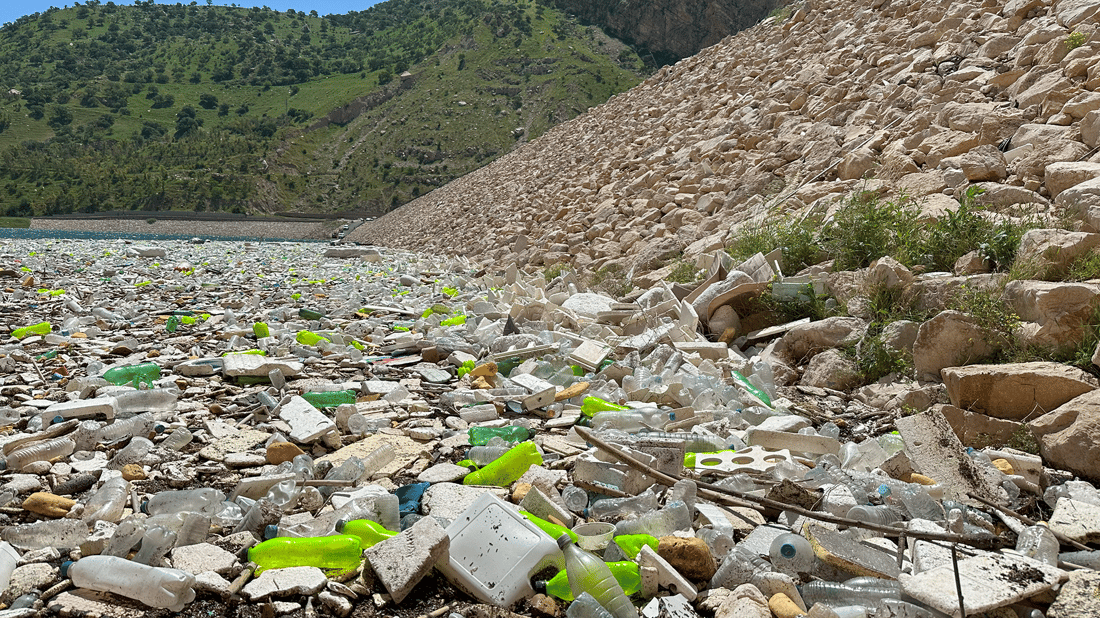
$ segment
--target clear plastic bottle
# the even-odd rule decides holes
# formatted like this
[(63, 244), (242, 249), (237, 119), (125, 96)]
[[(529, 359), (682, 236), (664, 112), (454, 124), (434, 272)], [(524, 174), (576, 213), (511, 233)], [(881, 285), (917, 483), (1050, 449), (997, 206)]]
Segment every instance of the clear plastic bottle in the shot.
[(75, 449), (75, 442), (67, 437), (61, 437), (40, 442), (15, 450), (7, 455), (0, 468), (16, 471), (22, 470), (27, 464), (37, 461), (46, 461), (56, 458), (70, 455)]
[(74, 452), (79, 451), (87, 451), (93, 449), (98, 441), (98, 437), (101, 425), (98, 421), (92, 420), (81, 421), (74, 432), (68, 436), (74, 441), (75, 445)]
[(182, 522), (178, 531), (175, 547), (179, 547), (197, 544), (203, 542), (209, 534), (211, 523), (211, 516), (206, 514), (190, 512), (184, 512), (179, 515)]
[(1043, 523), (1024, 528), (1019, 534), (1016, 546), (1016, 550), (1022, 554), (1053, 566), (1058, 566), (1060, 543), (1051, 530)]
[(145, 456), (151, 452), (154, 446), (151, 440), (143, 437), (134, 437), (124, 448), (120, 449), (108, 463), (107, 468), (113, 470), (119, 470), (127, 465), (136, 463), (142, 460)]
[(571, 602), (566, 612), (566, 618), (616, 618), (608, 611), (591, 595), (585, 592)]
[(133, 557), (133, 561), (143, 564), (151, 564), (163, 558), (171, 548), (175, 546), (177, 534), (173, 531), (155, 525), (146, 528), (139, 550)]
[(663, 509), (649, 512), (634, 519), (621, 521), (616, 524), (615, 535), (632, 534), (648, 534), (658, 538), (669, 535), (678, 530), (686, 530), (692, 527), (692, 515), (683, 501), (676, 501), (668, 503)]
[(145, 530), (145, 520), (141, 514), (132, 515), (121, 522), (108, 542), (101, 554), (109, 556), (126, 557), (143, 537)]
[(859, 605), (872, 605), (877, 599), (900, 599), (901, 593), (901, 586), (899, 582), (874, 578), (865, 578), (861, 577), (851, 579), (844, 582), (836, 582), (817, 580), (804, 584), (801, 588), (801, 596), (808, 607), (820, 602), (830, 606)]
[(895, 509), (887, 505), (858, 505), (850, 508), (846, 515), (847, 518), (865, 522), (883, 525), (890, 525), (902, 519)]
[(734, 540), (730, 535), (713, 528), (705, 527), (700, 529), (696, 533), (697, 537), (703, 539), (708, 546), (715, 559), (721, 563), (734, 547)]
[(724, 438), (714, 435), (684, 432), (671, 432), (656, 431), (639, 433), (638, 438), (651, 438), (673, 440), (685, 443), (685, 450), (689, 452), (714, 452), (738, 448), (734, 445), (740, 441), (733, 437), (729, 438)]
[(494, 461), (512, 448), (512, 445), (507, 444), (502, 446), (491, 446), (489, 445), (472, 447), (467, 454), (467, 458), (474, 462), (479, 466), (483, 467)]
[(192, 490), (164, 491), (153, 496), (142, 505), (142, 511), (152, 516), (186, 511), (212, 514), (220, 510), (221, 504), (225, 499), (225, 494), (213, 488), (201, 488)]
[(100, 488), (88, 501), (85, 505), (81, 519), (87, 524), (91, 525), (98, 521), (117, 523), (121, 520), (129, 495), (130, 483), (122, 477), (115, 477), (106, 481)]
[(124, 439), (136, 436), (147, 436), (154, 432), (154, 426), (157, 420), (152, 413), (145, 413), (126, 419), (116, 421), (101, 428), (97, 437), (97, 443), (108, 444)]
[(11, 576), (16, 567), (20, 557), (13, 547), (8, 542), (0, 542), (0, 589), (7, 590), (10, 583)]
[(694, 514), (695, 510), (695, 504), (697, 493), (697, 486), (694, 480), (688, 479), (680, 479), (671, 487), (666, 495), (666, 501), (669, 503), (680, 501), (685, 503), (690, 514)]
[(635, 496), (620, 498), (606, 498), (594, 501), (589, 508), (589, 517), (602, 520), (614, 517), (620, 518), (652, 512), (658, 510), (657, 497), (650, 487), (643, 492)]
[(641, 408), (619, 411), (606, 411), (597, 413), (592, 419), (591, 424), (596, 431), (601, 431), (607, 429), (617, 429), (631, 433), (637, 433), (645, 430), (654, 431), (661, 431), (674, 417), (674, 413), (656, 408)]
[(812, 571), (816, 559), (813, 550), (808, 540), (800, 535), (792, 533), (785, 533), (775, 538), (770, 546), (769, 555), (772, 564), (775, 570), (791, 576), (797, 580), (802, 573), (808, 573)]
[(6, 527), (0, 534), (3, 539), (15, 547), (24, 551), (54, 546), (60, 550), (77, 547), (86, 540), (89, 533), (88, 526), (79, 520), (71, 519), (57, 519)]
[(190, 443), (193, 438), (192, 434), (186, 427), (181, 427), (176, 429), (164, 440), (159, 445), (168, 450), (178, 451)]
[(570, 588), (575, 598), (579, 598), (584, 593), (588, 593), (615, 618), (637, 618), (638, 613), (607, 565), (600, 559), (594, 555), (577, 547), (568, 535), (563, 535), (557, 539), (559, 547), (564, 553)]
[(149, 389), (128, 391), (114, 394), (118, 413), (123, 416), (148, 412), (158, 412), (175, 410), (179, 394), (173, 390), (165, 389)]
[(589, 504), (589, 497), (587, 491), (579, 487), (572, 485), (565, 486), (561, 493), (563, 502), (572, 512), (580, 514), (584, 513), (587, 509)]
[(74, 563), (64, 563), (61, 576), (71, 578), (74, 586), (78, 588), (115, 593), (141, 602), (151, 607), (168, 609), (178, 613), (195, 598), (194, 576), (182, 570), (152, 567), (118, 557), (98, 555), (85, 557)]

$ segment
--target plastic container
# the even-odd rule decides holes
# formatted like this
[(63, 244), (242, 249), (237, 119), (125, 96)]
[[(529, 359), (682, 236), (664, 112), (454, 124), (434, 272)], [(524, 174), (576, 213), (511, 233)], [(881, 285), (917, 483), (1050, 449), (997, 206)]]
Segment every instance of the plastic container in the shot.
[(265, 338), (270, 336), (270, 332), (269, 328), (267, 324), (263, 322), (255, 322), (253, 325), (253, 333), (257, 339)]
[(878, 599), (900, 599), (901, 593), (901, 586), (899, 582), (874, 578), (868, 578), (860, 577), (851, 579), (844, 582), (835, 582), (820, 580), (815, 580), (803, 585), (800, 590), (803, 600), (808, 607), (820, 602), (830, 606), (836, 607), (848, 605), (872, 605)]
[(301, 395), (303, 399), (307, 401), (316, 408), (335, 407), (345, 404), (356, 404), (356, 391), (349, 389), (345, 390), (322, 392), (308, 392)]
[(563, 551), (571, 591), (575, 598), (587, 592), (616, 618), (637, 618), (638, 613), (607, 565), (598, 557), (577, 547), (567, 535), (562, 535), (557, 541), (558, 547)]
[(147, 436), (153, 434), (156, 420), (152, 414), (146, 413), (126, 419), (116, 421), (101, 428), (96, 438), (99, 443), (107, 444), (137, 436)]
[(517, 480), (533, 465), (540, 465), (544, 462), (534, 442), (522, 442), (485, 467), (469, 474), (463, 480), (464, 485), (483, 485), (506, 486), (510, 485)]
[(359, 519), (350, 521), (342, 521), (338, 522), (335, 529), (339, 534), (355, 536), (359, 539), (361, 548), (366, 549), (386, 539), (397, 535), (399, 533), (387, 529), (380, 524), (374, 521), (366, 519)]
[(629, 407), (610, 402), (598, 397), (590, 396), (584, 398), (581, 407), (581, 414), (591, 418), (600, 412), (607, 411), (615, 411), (628, 410)]
[(311, 538), (300, 538), (282, 537), (266, 540), (248, 549), (248, 559), (257, 565), (256, 574), (268, 569), (302, 566), (311, 566), (341, 572), (348, 572), (357, 568), (362, 561), (362, 551), (359, 537), (345, 534)]
[(564, 559), (555, 542), (503, 501), (489, 493), (484, 493), (447, 527), (450, 544), (448, 561), (436, 566), (451, 583), (483, 602), (509, 608), (520, 600), (536, 594), (530, 584), (531, 576), (552, 564), (559, 570), (565, 568)]
[(152, 516), (186, 511), (213, 514), (219, 510), (222, 502), (225, 501), (225, 494), (213, 488), (202, 488), (193, 490), (163, 491), (153, 496), (142, 504), (142, 511)]
[(62, 577), (71, 578), (74, 586), (78, 588), (115, 593), (155, 608), (163, 608), (178, 612), (195, 599), (194, 576), (182, 570), (152, 567), (114, 556), (93, 555), (85, 557), (74, 563), (68, 562), (62, 565)]
[(487, 444), (492, 438), (497, 437), (511, 443), (517, 443), (525, 441), (529, 439), (531, 434), (527, 428), (518, 426), (509, 426), (505, 427), (494, 428), (486, 427), (471, 427), (468, 429), (469, 443), (473, 446), (479, 446)]
[(325, 314), (321, 311), (305, 308), (300, 308), (297, 315), (301, 318), (312, 321), (321, 319)]
[(1024, 528), (1019, 534), (1015, 550), (1026, 556), (1056, 567), (1058, 564), (1060, 543), (1051, 530), (1043, 523)]
[(559, 537), (563, 534), (569, 535), (576, 543), (579, 539), (577, 534), (564, 526), (545, 520), (531, 513), (521, 509), (519, 513), (537, 526), (541, 530), (547, 534), (550, 538), (555, 539)]
[(7, 590), (10, 583), (11, 576), (16, 567), (20, 557), (18, 553), (8, 542), (0, 542), (0, 590)]
[(136, 389), (143, 383), (151, 385), (153, 381), (160, 379), (161, 373), (160, 367), (154, 363), (144, 363), (136, 365), (117, 367), (108, 370), (101, 376), (107, 381), (115, 385), (131, 384)]
[(142, 538), (145, 530), (145, 521), (139, 516), (131, 516), (121, 522), (108, 542), (101, 555), (123, 557), (127, 556)]
[(119, 470), (127, 465), (137, 463), (153, 450), (154, 444), (149, 439), (142, 437), (134, 437), (124, 448), (120, 449), (108, 463), (107, 468), (113, 470)]
[(156, 525), (146, 528), (138, 551), (131, 560), (143, 564), (150, 564), (163, 558), (175, 545), (178, 536), (176, 532)]
[[(617, 561), (605, 563), (627, 596), (633, 595), (641, 589), (641, 583), (639, 565), (632, 561)], [(568, 602), (575, 600), (569, 583), (567, 570), (562, 570), (552, 578), (544, 583), (546, 593)]]
[(502, 446), (492, 446), (488, 445), (471, 447), (467, 454), (467, 458), (475, 463), (479, 466), (484, 467), (502, 456), (513, 447), (509, 443)]
[(850, 508), (846, 515), (847, 518), (875, 524), (886, 525), (890, 525), (900, 521), (901, 517), (894, 509), (887, 505), (858, 505)]
[(183, 427), (176, 429), (164, 440), (159, 445), (168, 450), (178, 451), (190, 443), (193, 438), (192, 432)]
[(648, 545), (655, 553), (659, 545), (659, 540), (654, 536), (647, 534), (627, 534), (614, 536), (612, 540), (623, 552), (628, 557), (632, 560), (636, 558), (642, 547)]
[(58, 519), (6, 527), (0, 534), (4, 540), (20, 550), (33, 550), (51, 546), (61, 550), (75, 548), (81, 545), (87, 539), (89, 532), (88, 526), (79, 520), (71, 519)]
[(704, 540), (716, 560), (720, 562), (726, 557), (733, 548), (735, 544), (731, 535), (723, 531), (713, 528), (705, 527), (696, 531), (696, 536)]
[(668, 504), (662, 509), (647, 513), (635, 519), (620, 521), (616, 526), (616, 536), (630, 534), (647, 534), (658, 538), (669, 535), (678, 530), (689, 530), (692, 526), (692, 515), (683, 501), (676, 501)]
[(146, 390), (138, 390), (114, 394), (118, 414), (138, 414), (146, 412), (157, 412), (174, 410), (177, 405), (178, 396), (177, 392), (167, 389), (150, 389)]
[(740, 441), (733, 438), (722, 438), (718, 436), (694, 433), (680, 432), (651, 431), (638, 434), (638, 438), (672, 440), (684, 443), (686, 452), (715, 452), (734, 449), (742, 447), (737, 445)]
[(321, 342), (330, 342), (330, 340), (317, 334), (307, 330), (303, 330), (298, 332), (295, 340), (302, 345), (310, 346), (314, 346)]
[(792, 533), (786, 533), (774, 538), (769, 550), (769, 556), (774, 569), (798, 579), (800, 574), (811, 572), (815, 561), (815, 556), (811, 545), (808, 540), (800, 535)]
[(197, 544), (205, 541), (209, 533), (212, 519), (210, 515), (200, 513), (188, 512), (180, 513), (180, 518), (182, 522), (178, 531), (175, 547), (179, 547)]
[(589, 504), (589, 497), (587, 491), (579, 487), (572, 485), (565, 486), (561, 493), (562, 499), (567, 508), (574, 513), (581, 514), (586, 512)]
[(597, 413), (591, 420), (592, 427), (597, 431), (601, 431), (609, 429), (616, 429), (631, 433), (646, 431), (662, 430), (675, 417), (674, 413), (656, 408), (643, 408), (645, 409), (614, 410)]
[(3, 462), (0, 462), (0, 470), (4, 469), (18, 471), (28, 464), (38, 461), (46, 461), (56, 458), (70, 455), (75, 449), (75, 442), (66, 436), (33, 444), (13, 451), (7, 455)]
[(11, 336), (17, 339), (22, 339), (30, 335), (46, 335), (50, 333), (52, 329), (52, 326), (50, 322), (41, 322), (36, 324), (15, 329), (11, 332)]
[(589, 551), (595, 551), (602, 552), (607, 546), (613, 537), (615, 530), (615, 525), (604, 522), (586, 522), (574, 526), (573, 531), (577, 538), (573, 540), (580, 548)]
[(121, 477), (115, 477), (106, 481), (94, 495), (90, 498), (86, 504), (81, 518), (86, 524), (91, 525), (98, 521), (117, 523), (121, 520), (129, 495), (130, 482)]
[(636, 496), (621, 498), (608, 498), (597, 500), (591, 504), (588, 511), (589, 516), (596, 519), (620, 518), (652, 512), (658, 510), (657, 495), (648, 489)]

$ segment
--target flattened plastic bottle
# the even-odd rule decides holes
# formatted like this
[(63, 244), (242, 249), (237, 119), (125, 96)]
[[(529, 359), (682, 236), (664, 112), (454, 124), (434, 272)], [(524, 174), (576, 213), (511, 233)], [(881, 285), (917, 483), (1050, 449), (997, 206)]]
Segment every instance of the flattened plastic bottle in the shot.
[(577, 547), (568, 535), (563, 535), (556, 540), (564, 555), (570, 588), (575, 598), (587, 592), (616, 618), (637, 618), (638, 613), (607, 565), (598, 557)]
[(121, 477), (114, 477), (105, 482), (95, 494), (86, 503), (81, 519), (86, 523), (90, 525), (98, 521), (117, 523), (121, 520), (129, 494), (130, 482)]
[(338, 522), (335, 529), (338, 534), (351, 535), (360, 539), (360, 547), (364, 549), (371, 547), (384, 540), (393, 537), (399, 533), (386, 529), (380, 524), (374, 521), (365, 519), (359, 519), (355, 520)]
[(160, 379), (161, 373), (160, 367), (154, 363), (144, 363), (136, 365), (117, 367), (107, 370), (102, 377), (107, 381), (115, 385), (120, 385), (129, 384), (137, 388), (143, 383), (151, 385), (153, 381)]
[(358, 567), (362, 560), (362, 552), (359, 537), (351, 535), (333, 535), (329, 536), (306, 538), (278, 537), (267, 540), (254, 546), (248, 550), (248, 559), (257, 565), (257, 574), (267, 569), (301, 566), (311, 566), (343, 572), (351, 571)]
[(164, 491), (153, 496), (142, 505), (142, 510), (150, 516), (186, 511), (214, 514), (220, 509), (222, 503), (225, 499), (225, 494), (213, 488), (201, 488), (192, 490)]
[(114, 556), (96, 555), (85, 557), (74, 563), (68, 562), (62, 565), (62, 577), (69, 577), (77, 588), (114, 593), (139, 601), (151, 607), (169, 609), (178, 613), (195, 598), (194, 576), (182, 570), (149, 566)]
[(544, 462), (534, 442), (522, 442), (485, 467), (469, 474), (463, 480), (463, 484), (470, 485), (484, 485), (507, 486), (519, 479), (532, 465), (540, 465)]
[(71, 454), (75, 449), (75, 442), (66, 436), (29, 445), (9, 453), (0, 465), (0, 469), (19, 471), (28, 464), (37, 461), (46, 461)]

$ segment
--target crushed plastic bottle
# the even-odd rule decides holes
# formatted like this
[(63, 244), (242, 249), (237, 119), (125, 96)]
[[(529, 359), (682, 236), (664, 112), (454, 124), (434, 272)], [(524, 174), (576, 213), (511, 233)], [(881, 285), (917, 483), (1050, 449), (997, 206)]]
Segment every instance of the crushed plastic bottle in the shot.
[(532, 465), (539, 465), (543, 464), (543, 459), (536, 446), (533, 442), (522, 442), (514, 447), (486, 466), (465, 476), (462, 484), (471, 485), (484, 485), (507, 486), (519, 479)]
[(195, 599), (194, 576), (182, 570), (148, 566), (116, 556), (93, 555), (82, 558), (74, 563), (69, 561), (62, 565), (61, 576), (70, 578), (74, 586), (82, 589), (115, 593), (141, 602), (149, 607), (168, 609), (177, 613)]
[(574, 597), (578, 597), (584, 593), (588, 593), (615, 618), (637, 618), (638, 613), (607, 565), (599, 558), (577, 547), (568, 535), (563, 535), (556, 541), (564, 554), (569, 585)]
[(142, 364), (118, 367), (106, 371), (103, 375), (103, 379), (115, 385), (124, 385), (128, 384), (136, 388), (143, 384), (147, 384), (151, 386), (153, 382), (160, 379), (161, 375), (161, 370), (159, 366), (154, 363), (142, 363)]
[(307, 538), (278, 537), (261, 542), (248, 550), (248, 559), (257, 565), (256, 574), (268, 569), (301, 566), (311, 566), (342, 573), (356, 569), (362, 561), (362, 551), (359, 537), (347, 534)]
[(48, 322), (41, 322), (36, 324), (15, 329), (11, 332), (11, 336), (17, 339), (22, 339), (30, 335), (48, 335), (52, 330), (52, 325)]

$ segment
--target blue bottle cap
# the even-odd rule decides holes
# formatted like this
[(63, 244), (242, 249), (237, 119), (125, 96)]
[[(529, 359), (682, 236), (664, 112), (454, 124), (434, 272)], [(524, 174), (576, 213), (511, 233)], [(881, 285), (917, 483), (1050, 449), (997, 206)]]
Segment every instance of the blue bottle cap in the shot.
[(780, 549), (780, 553), (783, 557), (788, 559), (792, 558), (797, 554), (797, 550), (793, 544), (789, 543), (784, 543)]
[(73, 561), (64, 561), (60, 567), (60, 575), (63, 579), (68, 577), (68, 572), (70, 568), (74, 563)]
[(269, 540), (278, 537), (278, 525), (274, 524), (270, 524), (265, 527), (264, 532), (264, 539)]

